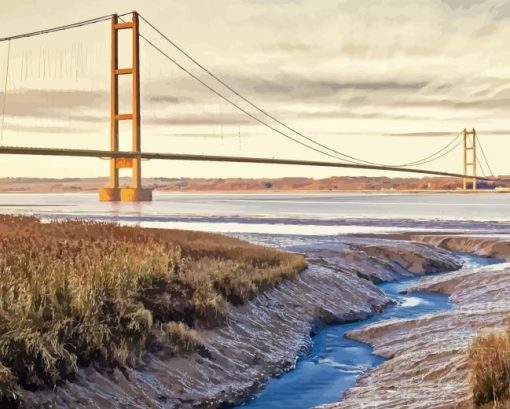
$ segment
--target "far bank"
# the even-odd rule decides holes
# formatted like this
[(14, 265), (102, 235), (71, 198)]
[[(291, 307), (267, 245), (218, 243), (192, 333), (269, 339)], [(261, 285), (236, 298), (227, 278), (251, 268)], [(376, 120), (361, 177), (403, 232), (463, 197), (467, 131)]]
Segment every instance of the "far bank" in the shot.
[[(378, 177), (349, 177), (345, 176), (320, 179), (301, 177), (271, 178), (258, 178), (254, 179), (240, 178), (144, 178), (143, 185), (158, 192), (232, 193), (293, 192), (308, 193), (331, 192), (428, 192), (432, 193), (449, 192), (462, 192), (462, 180), (448, 177), (402, 178)], [(101, 188), (108, 185), (108, 179), (103, 177), (97, 178), (0, 178), (0, 193), (91, 193), (96, 192)], [(510, 177), (501, 176), (499, 182), (478, 182), (478, 192), (491, 191), (499, 191), (504, 192), (510, 190)], [(121, 184), (130, 184), (129, 179), (121, 179)]]

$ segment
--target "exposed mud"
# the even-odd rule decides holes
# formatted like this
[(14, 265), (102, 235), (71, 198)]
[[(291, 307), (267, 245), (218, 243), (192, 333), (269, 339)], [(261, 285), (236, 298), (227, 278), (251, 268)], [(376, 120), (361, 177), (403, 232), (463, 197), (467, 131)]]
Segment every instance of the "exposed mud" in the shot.
[(458, 261), (450, 252), (424, 244), (395, 241), (354, 239), (317, 249), (311, 248), (306, 251), (310, 267), (296, 279), (284, 282), (276, 288), (259, 295), (242, 307), (230, 307), (231, 317), (226, 325), (212, 330), (198, 329), (199, 335), (205, 346), (205, 350), (185, 357), (170, 358), (156, 354), (147, 354), (145, 366), (122, 373), (104, 374), (91, 367), (80, 371), (76, 381), (60, 386), (54, 391), (22, 392), (28, 408), (50, 407), (55, 408), (217, 408), (242, 403), (263, 387), (269, 377), (293, 367), (298, 357), (310, 347), (312, 334), (325, 325), (337, 324), (367, 318), (391, 302), (374, 283), (402, 278), (426, 272), (456, 270), (459, 266)]
[(495, 236), (487, 235), (457, 235), (453, 236), (445, 235), (438, 235), (412, 235), (411, 238), (416, 241), (433, 245), (450, 250), (461, 252), (468, 252), (477, 254), (483, 256), (497, 258), (510, 261), (510, 235), (504, 234)]
[[(451, 294), (450, 299), (456, 307), (447, 312), (415, 319), (385, 321), (348, 333), (351, 338), (373, 345), (375, 353), (387, 358), (391, 358), (360, 379), (357, 385), (349, 390), (339, 403), (320, 407), (333, 409), (354, 408), (472, 408), (472, 403), (468, 385), (467, 352), (470, 340), (480, 330), (502, 326), (510, 309), (510, 262), (502, 263), (475, 269), (466, 269), (436, 276), (424, 277), (407, 288), (409, 292), (424, 291)], [(417, 240), (460, 252), (473, 252), (480, 255), (510, 260), (510, 242), (505, 237), (425, 236), (414, 236)]]

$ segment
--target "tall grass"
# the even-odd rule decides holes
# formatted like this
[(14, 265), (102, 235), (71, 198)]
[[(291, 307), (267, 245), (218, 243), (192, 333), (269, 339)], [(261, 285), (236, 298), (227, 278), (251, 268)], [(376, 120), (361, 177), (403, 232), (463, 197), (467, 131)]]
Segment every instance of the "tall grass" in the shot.
[(470, 347), (469, 357), (470, 383), (475, 404), (479, 407), (510, 407), (510, 320), (509, 318), (506, 330), (489, 332), (480, 334), (475, 337)]
[(147, 229), (92, 222), (72, 221), (41, 223), (36, 218), (15, 216), (0, 216), (0, 398), (4, 403), (16, 401), (18, 386), (32, 390), (46, 386), (53, 387), (64, 381), (73, 379), (79, 367), (93, 365), (100, 370), (109, 371), (138, 365), (147, 351), (178, 354), (200, 349), (200, 340), (193, 328), (221, 325), (228, 317), (228, 303), (241, 304), (258, 292), (276, 285), (283, 280), (294, 276), (305, 267), (305, 258), (218, 235), (193, 232)]

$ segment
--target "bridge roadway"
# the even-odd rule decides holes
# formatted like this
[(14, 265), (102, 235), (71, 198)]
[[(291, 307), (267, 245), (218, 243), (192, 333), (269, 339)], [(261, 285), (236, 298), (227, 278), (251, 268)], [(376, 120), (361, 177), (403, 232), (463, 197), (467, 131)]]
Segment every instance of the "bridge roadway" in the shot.
[[(172, 160), (195, 161), (220, 162), (266, 164), (295, 165), (321, 167), (362, 169), (392, 171), (419, 174), (460, 178), (466, 177), (466, 175), (455, 173), (421, 169), (405, 168), (390, 166), (384, 166), (330, 162), (289, 159), (262, 158), (252, 157), (241, 157), (187, 154), (142, 152), (77, 149), (45, 148), (28, 147), (0, 146), (0, 154), (23, 155), (52, 156), (83, 157), (108, 159), (113, 158), (125, 158), (149, 160)], [(493, 181), (497, 179), (484, 177), (477, 177), (478, 180), (489, 181)]]

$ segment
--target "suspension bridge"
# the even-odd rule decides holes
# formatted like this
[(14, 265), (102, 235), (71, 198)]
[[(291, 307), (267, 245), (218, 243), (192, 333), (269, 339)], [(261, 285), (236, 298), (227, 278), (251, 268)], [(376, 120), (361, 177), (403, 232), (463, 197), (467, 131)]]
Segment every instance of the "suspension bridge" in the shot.
[[(324, 144), (292, 127), (253, 102), (208, 69), (149, 21), (137, 12), (109, 15), (43, 30), (1, 38), (0, 42), (8, 42), (8, 53), (3, 96), (4, 97), (0, 127), (3, 136), (7, 91), (7, 80), (9, 69), (9, 54), (12, 41), (64, 31), (111, 20), (110, 111), (110, 146), (108, 150), (44, 148), (38, 147), (8, 146), (0, 146), (0, 155), (61, 156), (108, 159), (110, 163), (109, 186), (101, 189), (99, 195), (101, 201), (152, 201), (152, 190), (142, 186), (142, 160), (168, 160), (291, 165), (338, 168), (362, 169), (403, 172), (417, 174), (462, 178), (464, 190), (476, 190), (478, 181), (497, 181), (493, 173), (475, 129), (461, 131), (447, 144), (431, 154), (411, 162), (394, 165), (389, 165), (365, 160), (345, 153)], [(200, 155), (165, 152), (146, 152), (142, 150), (141, 140), (140, 61), (140, 40), (157, 52), (204, 87), (256, 123), (261, 125), (280, 137), (314, 152), (328, 157), (328, 161), (321, 161), (241, 156)], [(203, 72), (213, 83), (208, 82), (188, 69), (139, 30), (141, 20), (152, 30)], [(419, 166), (438, 160), (461, 146), (463, 154), (463, 173), (455, 173), (423, 169)], [(131, 77), (131, 112), (119, 112), (119, 78), (123, 76)], [(123, 30), (130, 31), (131, 53), (131, 65), (127, 67), (119, 67), (119, 33)], [(119, 125), (121, 121), (129, 121), (131, 125), (131, 150), (119, 150)], [(130, 169), (132, 174), (130, 187), (121, 187), (119, 183), (119, 169)], [(478, 176), (478, 170), (482, 170), (484, 176)], [(482, 155), (478, 155), (479, 149)]]

